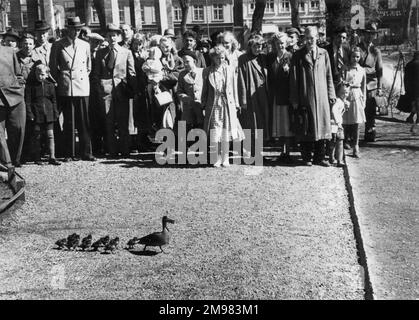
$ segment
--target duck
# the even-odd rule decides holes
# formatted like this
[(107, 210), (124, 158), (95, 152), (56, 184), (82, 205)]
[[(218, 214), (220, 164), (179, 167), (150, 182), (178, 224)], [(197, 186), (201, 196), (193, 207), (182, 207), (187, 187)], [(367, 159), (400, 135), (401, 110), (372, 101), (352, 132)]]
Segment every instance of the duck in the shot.
[(80, 248), (84, 251), (89, 248), (90, 248), (90, 247), (92, 243), (92, 236), (90, 233), (89, 235), (83, 238), (81, 242)]
[(68, 236), (67, 240), (67, 244), (66, 245), (69, 251), (70, 250), (77, 250), (75, 249), (79, 246), (80, 236), (79, 234), (73, 233), (72, 235)]
[(58, 250), (59, 248), (60, 250), (64, 248), (66, 246), (67, 242), (67, 238), (62, 238), (64, 239), (61, 239), (55, 242), (57, 243), (54, 243), (58, 246)]
[(155, 232), (150, 234), (143, 237), (138, 240), (138, 243), (144, 245), (143, 252), (149, 246), (156, 246), (160, 247), (161, 252), (164, 252), (162, 248), (162, 246), (168, 244), (169, 242), (169, 230), (167, 227), (167, 223), (169, 223), (174, 224), (174, 220), (167, 217), (168, 216), (163, 216), (162, 221), (162, 231), (160, 232)]
[(135, 244), (137, 244), (139, 240), (137, 237), (135, 237), (131, 239), (127, 242), (127, 249), (130, 250), (134, 248)]
[(117, 249), (117, 248), (119, 244), (119, 237), (117, 237), (109, 241), (107, 245), (105, 247), (105, 252), (106, 252), (110, 251), (112, 254), (114, 250)]

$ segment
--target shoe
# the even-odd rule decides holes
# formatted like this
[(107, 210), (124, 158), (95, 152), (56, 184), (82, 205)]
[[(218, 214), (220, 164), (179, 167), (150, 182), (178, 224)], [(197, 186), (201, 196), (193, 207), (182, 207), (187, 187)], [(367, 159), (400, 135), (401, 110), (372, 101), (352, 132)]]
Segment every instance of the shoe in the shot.
[(365, 131), (365, 135), (364, 140), (367, 142), (375, 142), (376, 140), (376, 133), (375, 129), (371, 129), (366, 132)]
[(50, 158), (48, 161), (49, 164), (57, 166), (61, 165), (60, 161), (59, 163), (55, 158)]
[(342, 162), (340, 162), (338, 161), (336, 166), (340, 168), (342, 168), (346, 166), (346, 164)]
[(355, 146), (353, 150), (353, 157), (358, 159), (360, 158), (359, 153), (359, 147), (357, 146)]
[(350, 150), (351, 148), (350, 144), (347, 142), (345, 142), (344, 145), (344, 149), (346, 150)]
[(214, 164), (213, 166), (217, 168), (219, 168), (221, 166), (222, 162), (221, 156), (219, 156), (218, 155), (217, 160)]
[(19, 162), (15, 162), (14, 165), (15, 168), (21, 168), (22, 166), (23, 165)]
[(44, 164), (41, 160), (38, 160), (34, 161), (35, 164), (41, 166)]
[(330, 167), (330, 165), (327, 161), (324, 160), (320, 161), (313, 162), (314, 166), (315, 165), (326, 167)]
[(72, 157), (72, 161), (80, 161), (81, 159), (77, 157)]
[(293, 160), (289, 154), (281, 154), (279, 158), (279, 161), (285, 164), (289, 164), (293, 163)]
[(96, 158), (91, 155), (88, 156), (84, 157), (82, 157), (83, 162), (84, 161), (96, 161)]
[(231, 166), (229, 160), (229, 158), (226, 159), (222, 162), (222, 166), (225, 167), (230, 167)]
[(304, 166), (310, 166), (310, 167), (314, 164), (310, 161), (305, 161), (303, 162)]

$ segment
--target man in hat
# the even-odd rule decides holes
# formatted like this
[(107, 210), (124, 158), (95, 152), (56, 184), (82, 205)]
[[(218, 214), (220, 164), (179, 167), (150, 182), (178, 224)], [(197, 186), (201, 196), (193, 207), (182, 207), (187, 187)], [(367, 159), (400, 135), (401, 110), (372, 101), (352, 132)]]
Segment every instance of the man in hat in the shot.
[(18, 33), (15, 29), (11, 28), (5, 33), (4, 38), (4, 40), (5, 46), (13, 48), (13, 49), (16, 53), (19, 49), (18, 44), (19, 43), (20, 37)]
[(326, 32), (325, 28), (321, 26), (320, 28), (319, 26), (319, 32), (318, 47), (326, 49), (325, 48), (330, 44), (327, 40), (326, 36)]
[(285, 32), (288, 34), (290, 41), (289, 39), (289, 44), (287, 48), (288, 51), (292, 53), (296, 52), (299, 48), (299, 44), (298, 46), (299, 41), (300, 33), (298, 29), (296, 28), (290, 28)]
[(368, 142), (374, 142), (376, 139), (375, 120), (376, 114), (376, 108), (375, 97), (382, 95), (383, 65), (381, 51), (372, 43), (378, 32), (377, 23), (369, 23), (363, 31), (362, 41), (359, 45), (361, 51), (361, 56), (360, 65), (365, 68), (367, 79), (367, 92), (365, 113), (366, 119), (364, 140)]
[[(19, 63), (14, 49), (9, 47), (0, 46), (0, 79), (0, 161), (4, 163), (9, 167), (15, 166), (20, 168), (20, 160), (24, 138), (25, 125), (26, 119), (26, 112), (24, 100), (24, 81)], [(8, 134), (7, 143), (5, 133), (6, 129)]]
[(33, 55), (34, 55), (34, 60), (39, 60), (42, 64), (49, 65), (49, 61), (52, 44), (48, 40), (50, 27), (45, 20), (39, 20), (35, 22), (35, 34), (37, 40)]
[(89, 75), (91, 70), (91, 61), (90, 44), (78, 38), (82, 24), (79, 17), (69, 17), (66, 25), (67, 31), (67, 35), (54, 43), (51, 49), (50, 62), (50, 66), (51, 74), (57, 82), (57, 95), (62, 109), (64, 120), (63, 128), (64, 134), (64, 144), (66, 156), (66, 161), (76, 160), (75, 139), (74, 128), (77, 127), (80, 142), (79, 144), (81, 160), (92, 161), (96, 160), (92, 154), (88, 112), (90, 89)]
[(196, 67), (201, 68), (205, 68), (206, 64), (205, 59), (203, 55), (200, 51), (196, 49), (196, 39), (197, 37), (195, 32), (194, 31), (186, 30), (183, 34), (182, 36), (183, 40), (183, 48), (178, 52), (179, 58), (183, 56), (184, 51), (193, 51), (195, 54), (197, 58)]
[(325, 48), (329, 55), (333, 77), (333, 80), (335, 87), (345, 78), (346, 71), (350, 61), (350, 49), (347, 43), (348, 34), (345, 28), (337, 28), (334, 32), (333, 41), (330, 45)]
[(121, 24), (122, 37), (122, 41), (118, 44), (123, 47), (131, 50), (132, 44), (132, 39), (134, 35), (134, 30), (133, 30), (131, 25), (127, 24), (123, 24), (122, 26)]
[[(98, 50), (94, 66), (92, 72), (92, 82), (100, 94), (99, 100), (101, 105), (102, 112), (105, 112), (105, 135), (104, 140), (111, 158), (117, 157), (119, 151), (124, 158), (129, 156), (130, 147), (129, 124), (129, 96), (130, 88), (135, 88), (136, 75), (133, 56), (130, 50), (119, 45), (121, 38), (121, 31), (119, 27), (110, 23), (107, 27), (107, 36), (110, 47)], [(115, 126), (118, 130), (119, 141), (119, 148), (117, 148), (117, 141), (115, 133)]]

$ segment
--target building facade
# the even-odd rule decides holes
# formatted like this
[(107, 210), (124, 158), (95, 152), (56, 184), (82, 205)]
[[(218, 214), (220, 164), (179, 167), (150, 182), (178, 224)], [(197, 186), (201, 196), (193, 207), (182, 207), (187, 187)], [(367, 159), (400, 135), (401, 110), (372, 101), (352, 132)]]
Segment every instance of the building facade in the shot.
[[(291, 26), (291, 4), (289, 0), (266, 0), (266, 4), (262, 27), (262, 32), (267, 33), (278, 31), (284, 31)], [(326, 8), (324, 0), (302, 0), (299, 5), (300, 23), (302, 26), (313, 25), (325, 25), (325, 18)], [(250, 29), (251, 27), (252, 17), (255, 6), (255, 0), (243, 0), (243, 21)]]

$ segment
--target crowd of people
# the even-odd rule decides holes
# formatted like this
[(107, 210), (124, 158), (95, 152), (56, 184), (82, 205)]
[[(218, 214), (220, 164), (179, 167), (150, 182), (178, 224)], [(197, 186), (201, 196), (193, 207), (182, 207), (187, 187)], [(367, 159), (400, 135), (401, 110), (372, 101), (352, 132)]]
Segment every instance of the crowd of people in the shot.
[[(128, 25), (107, 25), (106, 36), (91, 32), (76, 16), (67, 19), (65, 34), (59, 39), (49, 39), (50, 26), (44, 21), (36, 21), (35, 34), (25, 32), (21, 35), (10, 29), (4, 36), (4, 45), (0, 46), (0, 159), (5, 164), (18, 167), (29, 160), (42, 165), (41, 157), (47, 149), (50, 164), (59, 165), (56, 155), (64, 161), (95, 161), (97, 157), (119, 158), (129, 156), (133, 145), (140, 151), (155, 151), (151, 137), (161, 128), (176, 129), (178, 121), (185, 121), (188, 129), (199, 128), (204, 130), (217, 155), (214, 167), (229, 166), (230, 142), (249, 140), (250, 150), (243, 149), (243, 156), (254, 156), (256, 138), (279, 146), (282, 152), (280, 159), (287, 163), (294, 161), (290, 154), (290, 146), (299, 144), (304, 165), (344, 166), (343, 148), (353, 149), (353, 157), (359, 157), (359, 125), (365, 122), (365, 141), (375, 141), (375, 97), (381, 95), (383, 70), (380, 50), (374, 46), (373, 40), (378, 28), (373, 23), (364, 30), (359, 41), (349, 41), (349, 32), (343, 28), (335, 30), (330, 44), (316, 26), (307, 26), (304, 31), (294, 28), (273, 34), (269, 39), (257, 33), (247, 35), (241, 44), (231, 31), (214, 33), (209, 41), (202, 40), (202, 32), (199, 27), (184, 32), (180, 40), (170, 28), (161, 35), (147, 35), (135, 31)], [(130, 118), (137, 130), (135, 142), (130, 131)], [(64, 122), (58, 121), (61, 113)]]

